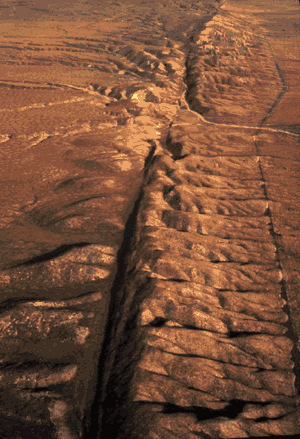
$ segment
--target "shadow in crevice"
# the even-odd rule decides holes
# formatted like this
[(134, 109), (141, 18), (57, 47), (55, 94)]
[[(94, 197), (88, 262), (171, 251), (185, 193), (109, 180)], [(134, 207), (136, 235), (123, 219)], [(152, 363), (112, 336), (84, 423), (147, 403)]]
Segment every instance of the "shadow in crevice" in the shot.
[(131, 205), (132, 210), (127, 219), (122, 243), (117, 256), (117, 273), (111, 289), (111, 296), (105, 332), (105, 336), (98, 364), (98, 381), (94, 401), (91, 407), (85, 412), (83, 430), (85, 439), (99, 439), (105, 437), (119, 437), (119, 432), (123, 429), (125, 424), (124, 418), (130, 400), (131, 384), (136, 365), (139, 361), (143, 344), (141, 337), (141, 332), (138, 326), (139, 306), (143, 295), (143, 291), (146, 287), (147, 280), (135, 275), (135, 269), (129, 270), (132, 265), (131, 254), (136, 245), (136, 223), (140, 204), (144, 194), (143, 185), (157, 147), (153, 144), (144, 164), (144, 172), (140, 187), (136, 193)]
[(166, 139), (166, 148), (172, 155), (172, 159), (174, 160), (179, 157), (181, 157), (182, 153), (183, 146), (182, 142), (175, 142), (173, 141), (169, 131), (168, 131)]
[(105, 331), (106, 336), (103, 344), (98, 367), (98, 381), (95, 399), (90, 411), (85, 417), (85, 439), (91, 438), (91, 432), (99, 431), (93, 438), (98, 439), (105, 437), (119, 437), (119, 431), (123, 429), (124, 419), (124, 411), (128, 405), (131, 384), (134, 374), (135, 367), (139, 360), (142, 346), (139, 329), (137, 324), (139, 311), (139, 294), (143, 286), (137, 288), (133, 280), (128, 279), (131, 274), (127, 272), (128, 260), (128, 252), (131, 247), (135, 228), (135, 221), (142, 194), (136, 202), (133, 211), (127, 223), (123, 244), (118, 254), (118, 272), (111, 291), (111, 299), (107, 325)]
[(91, 244), (87, 242), (80, 242), (82, 243), (70, 244), (65, 244), (60, 246), (54, 250), (51, 251), (35, 257), (31, 259), (21, 263), (12, 266), (11, 268), (16, 268), (20, 267), (33, 265), (35, 264), (44, 262), (49, 261), (65, 254), (74, 248), (82, 248), (87, 246)]
[(162, 317), (155, 317), (153, 321), (149, 323), (149, 326), (152, 327), (157, 327), (155, 328), (163, 327), (167, 321), (167, 319)]
[(231, 419), (235, 419), (244, 409), (245, 405), (249, 403), (241, 400), (231, 400), (225, 408), (216, 410), (214, 409), (193, 406), (191, 407), (179, 407), (175, 405), (171, 404), (164, 404), (164, 408), (162, 413), (166, 414), (181, 413), (191, 413), (195, 414), (198, 422), (221, 417), (225, 417)]

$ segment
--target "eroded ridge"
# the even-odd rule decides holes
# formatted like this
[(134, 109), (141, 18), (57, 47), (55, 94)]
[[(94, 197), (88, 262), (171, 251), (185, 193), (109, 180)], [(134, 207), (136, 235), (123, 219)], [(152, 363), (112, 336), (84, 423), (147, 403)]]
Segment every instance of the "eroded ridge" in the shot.
[(189, 88), (187, 94), (187, 99), (192, 109), (205, 116), (206, 119), (220, 122), (258, 125), (273, 102), (281, 89), (282, 83), (274, 66), (274, 62), (268, 42), (264, 39), (259, 28), (248, 21), (245, 27), (245, 17), (227, 13), (220, 10), (205, 26), (199, 34), (195, 33), (189, 46), (189, 52), (187, 60), (187, 84)]
[[(228, 119), (222, 108), (226, 99), (223, 87), (217, 89), (221, 92), (211, 107), (215, 112), (211, 121), (203, 119), (210, 113), (201, 103), (203, 87), (210, 87), (211, 81), (198, 81), (199, 74), (218, 64), (218, 54), (212, 53), (212, 59), (203, 60), (198, 54), (194, 63), (198, 69), (195, 73), (187, 60), (186, 101), (170, 125), (163, 151), (156, 153), (145, 171), (144, 184), (138, 209), (131, 248), (126, 260), (126, 271), (118, 305), (123, 311), (115, 318), (123, 329), (112, 331), (116, 345), (106, 352), (114, 359), (101, 403), (104, 411), (104, 434), (115, 432), (116, 437), (149, 438), (228, 438), (293, 435), (299, 434), (299, 397), (295, 385), (296, 378), (292, 356), (294, 345), (293, 333), (283, 292), (297, 283), (297, 275), (282, 256), (289, 250), (278, 243), (277, 231), (283, 227), (278, 211), (283, 201), (271, 176), (271, 168), (284, 161), (282, 146), (285, 142), (295, 158), (286, 164), (297, 179), (299, 155), (294, 139), (281, 132), (276, 135), (258, 129), (280, 92), (281, 82), (275, 67), (263, 52), (269, 50), (256, 35), (248, 34), (254, 49), (262, 45), (262, 56), (270, 66), (265, 70), (274, 80), (274, 90), (267, 90), (267, 98), (253, 116), (253, 126), (235, 125), (235, 121), (243, 122), (237, 109), (236, 119)], [(235, 22), (214, 16), (217, 26), (230, 27)], [(200, 33), (199, 41), (214, 33), (207, 22), (208, 32)], [(258, 103), (258, 93), (250, 98)], [(242, 31), (238, 28), (231, 28), (234, 34)], [(117, 345), (119, 353), (114, 357), (113, 352)], [(237, 47), (236, 60), (242, 51)], [(254, 77), (245, 87), (258, 79)], [(187, 49), (188, 61), (192, 52)], [(214, 48), (208, 47), (209, 54)]]
[[(119, 346), (118, 357), (109, 382), (106, 400), (109, 431), (118, 418), (123, 420), (125, 413), (133, 411), (116, 435), (123, 429), (134, 437), (170, 437), (195, 438), (202, 434), (217, 438), (294, 434), (299, 433), (297, 406), (298, 402), (291, 354), (294, 343), (286, 336), (288, 315), (283, 310), (285, 302), (281, 296), (282, 271), (279, 265), (267, 212), (268, 202), (265, 198), (257, 157), (231, 156), (223, 145), (224, 155), (219, 154), (212, 159), (206, 155), (187, 153), (178, 158), (175, 142), (174, 155), (169, 143), (169, 152), (156, 154), (147, 169), (137, 217), (134, 239), (128, 261), (123, 297), (132, 299), (126, 331)], [(179, 126), (183, 139), (189, 138), (194, 116), (183, 109), (170, 131), (170, 139)], [(129, 399), (118, 403), (126, 387), (125, 377), (130, 382)], [(109, 420), (109, 404), (120, 407), (118, 416)]]

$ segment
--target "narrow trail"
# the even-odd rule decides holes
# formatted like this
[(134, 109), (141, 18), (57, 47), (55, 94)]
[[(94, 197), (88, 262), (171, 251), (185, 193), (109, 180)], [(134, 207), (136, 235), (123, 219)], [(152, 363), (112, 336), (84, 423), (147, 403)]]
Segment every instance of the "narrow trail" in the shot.
[[(295, 138), (299, 138), (299, 135), (292, 132), (263, 126), (268, 118), (270, 118), (279, 104), (283, 97), (287, 92), (289, 88), (278, 62), (272, 50), (272, 48), (267, 38), (262, 35), (262, 38), (269, 46), (278, 75), (282, 84), (282, 88), (275, 99), (258, 126), (254, 126), (213, 122), (207, 119), (202, 115), (192, 109), (186, 99), (187, 89), (182, 95), (181, 100), (193, 114), (197, 115), (202, 122), (210, 125), (226, 127), (232, 128), (257, 130), (253, 135), (254, 138), (262, 131), (287, 135)], [(12, 109), (1, 109), (0, 112), (7, 112), (25, 111), (37, 108), (42, 108), (50, 106), (72, 103), (87, 100), (83, 97), (76, 97), (76, 98), (68, 100), (49, 103), (44, 103), (36, 104), (24, 107), (20, 107)], [(64, 88), (77, 90), (90, 95), (101, 98), (99, 92), (91, 90), (86, 87), (81, 87), (70, 84), (58, 83), (39, 83), (40, 87), (47, 87), (51, 86), (57, 88)], [(42, 138), (42, 140), (57, 134), (61, 134), (60, 131), (54, 134), (41, 132), (39, 133), (35, 133), (34, 137)], [(13, 137), (9, 133), (0, 135), (0, 144), (9, 140)], [(65, 135), (70, 135), (74, 134), (74, 129), (69, 132), (65, 133)], [(27, 136), (17, 136), (25, 140)], [(28, 136), (28, 140), (32, 140), (32, 135)], [(110, 101), (117, 101), (114, 98)], [(35, 145), (41, 141), (39, 141), (33, 144)], [(84, 128), (83, 132), (87, 130)]]
[[(206, 119), (200, 114), (191, 109), (189, 105), (184, 96), (182, 99), (185, 103), (190, 111), (194, 114), (198, 116), (201, 121), (207, 124), (218, 126), (228, 127), (232, 128), (258, 130), (253, 136), (257, 136), (258, 133), (263, 130), (264, 131), (275, 133), (284, 134), (294, 137), (299, 138), (300, 136), (297, 134), (292, 133), (288, 131), (280, 130), (275, 129), (261, 126), (249, 126), (243, 125), (229, 124), (213, 122)], [(284, 93), (283, 93), (278, 100), (272, 109), (272, 113), (274, 111), (282, 97)], [(264, 123), (267, 118), (271, 116), (271, 115), (267, 114), (269, 115), (263, 119), (262, 124)]]

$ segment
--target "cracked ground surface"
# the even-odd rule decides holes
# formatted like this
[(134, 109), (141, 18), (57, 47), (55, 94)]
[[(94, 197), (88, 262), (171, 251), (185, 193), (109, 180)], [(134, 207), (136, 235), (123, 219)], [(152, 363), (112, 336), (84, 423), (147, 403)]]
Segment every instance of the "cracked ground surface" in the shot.
[(299, 45), (297, 1), (203, 1), (100, 1), (57, 3), (2, 0), (0, 8), (0, 348), (0, 438), (73, 439), (127, 438), (176, 439), (298, 436), (299, 432), (299, 337), (300, 333), (299, 220)]

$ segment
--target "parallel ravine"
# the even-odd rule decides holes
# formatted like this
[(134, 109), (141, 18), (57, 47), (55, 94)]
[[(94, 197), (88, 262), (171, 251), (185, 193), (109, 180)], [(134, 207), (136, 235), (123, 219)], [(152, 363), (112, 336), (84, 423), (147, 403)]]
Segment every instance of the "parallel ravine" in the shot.
[[(285, 133), (262, 132), (257, 129), (280, 91), (281, 83), (267, 45), (255, 30), (230, 14), (219, 13), (191, 35), (182, 55), (181, 64), (187, 67), (185, 82), (187, 86), (185, 95), (165, 137), (158, 142), (144, 170), (143, 187), (127, 226), (128, 237), (119, 256), (119, 276), (115, 283), (106, 343), (100, 361), (98, 392), (90, 417), (98, 427), (97, 437), (162, 439), (231, 438), (294, 435), (299, 434), (299, 397), (295, 384), (295, 372), (299, 366), (294, 355), (296, 339), (288, 314), (287, 297), (282, 294), (287, 283), (274, 230), (274, 196), (270, 195), (265, 144), (285, 142), (292, 145), (297, 140)], [(228, 99), (234, 99), (235, 112), (229, 109)], [(253, 109), (249, 123), (248, 107)], [(265, 76), (260, 73), (263, 61)], [(209, 124), (195, 112), (207, 118)]]

